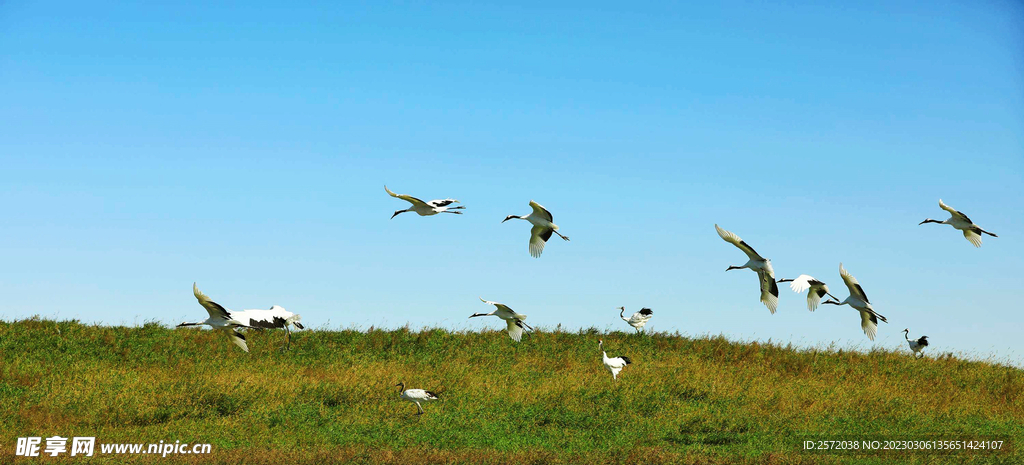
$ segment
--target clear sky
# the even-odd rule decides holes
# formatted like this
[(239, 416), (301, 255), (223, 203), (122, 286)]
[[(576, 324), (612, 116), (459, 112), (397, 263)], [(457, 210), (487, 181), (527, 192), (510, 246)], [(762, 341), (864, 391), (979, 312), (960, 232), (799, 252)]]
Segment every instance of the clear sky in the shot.
[[(713, 224), (732, 230), (772, 261), (779, 278), (807, 273), (828, 283), (840, 299), (848, 294), (837, 271), (840, 261), (859, 279), (878, 312), (890, 318), (879, 330), (878, 347), (904, 347), (902, 329), (931, 336), (933, 352), (951, 351), (1024, 363), (1021, 265), (1024, 252), (1024, 9), (1018, 1), (987, 0), (946, 2), (729, 2), (565, 3), (327, 2), (298, 6), (256, 2), (211, 5), (207, 2), (2, 2), (0, 11), (0, 319), (39, 316), (108, 324), (175, 323), (206, 318), (190, 292), (192, 283), (229, 309), (286, 307), (312, 327), (424, 326), (501, 328), (498, 320), (465, 318), (489, 310), (477, 297), (504, 302), (540, 327), (631, 329), (618, 319), (617, 306), (654, 308), (653, 330), (820, 345), (871, 347), (851, 307), (805, 308), (805, 299), (784, 287), (776, 316), (759, 303), (757, 277), (747, 270), (724, 272), (747, 257), (717, 236)], [(529, 257), (526, 222), (499, 223), (507, 214), (527, 215), (531, 198), (546, 206), (571, 242), (552, 239), (540, 260)], [(456, 197), (468, 207), (464, 216), (389, 216), (408, 204), (385, 194), (383, 185), (425, 199)], [(944, 219), (940, 198), (997, 235), (977, 250), (949, 225), (917, 225), (927, 217)]]

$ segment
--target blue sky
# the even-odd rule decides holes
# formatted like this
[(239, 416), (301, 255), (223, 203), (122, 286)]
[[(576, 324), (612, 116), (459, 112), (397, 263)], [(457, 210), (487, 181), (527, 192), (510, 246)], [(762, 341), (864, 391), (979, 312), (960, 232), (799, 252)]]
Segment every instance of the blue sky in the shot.
[[(749, 270), (723, 272), (746, 257), (715, 234), (714, 223), (735, 232), (772, 261), (779, 278), (811, 273), (844, 298), (839, 262), (859, 279), (878, 311), (889, 318), (875, 344), (885, 347), (903, 346), (902, 328), (931, 337), (934, 351), (951, 351), (1024, 363), (1024, 314), (1019, 307), (1024, 195), (1024, 7), (1015, 2), (724, 2), (708, 5), (595, 3), (535, 4), (332, 2), (289, 7), (276, 4), (5, 2), (0, 8), (0, 267), (1, 318), (56, 317), (108, 324), (175, 323), (205, 316), (191, 294), (192, 282), (229, 309), (287, 307), (313, 327), (424, 326), (499, 328), (500, 322), (465, 317), (488, 309), (477, 297), (506, 303), (538, 326), (625, 328), (615, 307), (655, 309), (650, 329), (818, 345), (870, 347), (852, 308), (827, 306), (809, 314), (803, 298), (784, 289), (776, 316), (758, 302), (757, 279)], [(499, 222), (508, 214), (527, 214), (531, 198), (546, 206), (572, 242), (552, 241), (540, 260), (527, 255), (528, 224)], [(386, 196), (382, 185), (425, 199), (455, 197), (467, 206), (466, 215), (388, 217), (406, 203)], [(950, 226), (917, 224), (926, 217), (945, 219), (939, 197), (997, 235), (977, 250)]]

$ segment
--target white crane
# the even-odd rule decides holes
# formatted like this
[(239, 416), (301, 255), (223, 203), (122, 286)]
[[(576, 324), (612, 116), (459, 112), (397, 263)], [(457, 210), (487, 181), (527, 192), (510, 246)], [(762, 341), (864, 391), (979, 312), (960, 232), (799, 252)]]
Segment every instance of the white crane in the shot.
[(238, 328), (244, 328), (249, 327), (244, 323), (233, 318), (228, 310), (209, 299), (206, 295), (199, 291), (194, 282), (194, 295), (209, 314), (209, 318), (200, 322), (184, 322), (176, 326), (178, 327), (208, 325), (214, 329), (219, 330), (226, 334), (233, 343), (241, 348), (244, 352), (249, 352), (244, 335), (237, 331)]
[(399, 388), (400, 398), (416, 405), (418, 411), (416, 415), (422, 415), (424, 412), (420, 403), (425, 402), (435, 401), (439, 400), (439, 395), (432, 392), (421, 389), (405, 389), (405, 385), (403, 381), (395, 385)]
[(778, 297), (779, 293), (770, 259), (763, 258), (751, 247), (747, 244), (737, 235), (721, 228), (715, 223), (715, 228), (722, 239), (734, 245), (745, 253), (749, 259), (743, 266), (729, 266), (726, 271), (747, 268), (757, 273), (759, 280), (761, 295), (760, 301), (765, 304), (772, 314), (775, 314), (778, 304)]
[(602, 360), (604, 364), (613, 376), (613, 380), (617, 380), (618, 373), (627, 365), (631, 364), (632, 362), (628, 356), (618, 356), (609, 358), (603, 348), (603, 340), (599, 340), (599, 349), (602, 353)]
[(981, 234), (987, 234), (993, 237), (999, 237), (995, 234), (984, 230), (975, 224), (964, 214), (947, 205), (940, 199), (939, 204), (940, 208), (950, 213), (951, 217), (943, 221), (934, 220), (929, 218), (918, 224), (930, 223), (947, 224), (953, 226), (956, 230), (961, 230), (965, 238), (976, 247), (982, 246), (982, 239)]
[(403, 194), (397, 194), (389, 190), (385, 185), (385, 189), (390, 196), (408, 201), (412, 204), (411, 207), (405, 210), (396, 210), (392, 216), (392, 219), (399, 214), (405, 212), (415, 212), (421, 216), (431, 216), (440, 213), (444, 213), (461, 214), (461, 211), (455, 211), (466, 208), (462, 205), (450, 207), (448, 206), (454, 203), (461, 203), (457, 200), (453, 199), (433, 200), (425, 202), (415, 197)]
[(803, 274), (794, 279), (779, 279), (777, 283), (791, 282), (790, 288), (795, 292), (799, 293), (807, 290), (807, 306), (809, 310), (813, 312), (819, 305), (823, 296), (827, 295), (838, 301), (836, 297), (831, 295), (826, 284), (808, 275)]
[(878, 319), (887, 322), (885, 317), (875, 312), (870, 303), (863, 289), (857, 280), (844, 269), (842, 263), (840, 263), (840, 273), (845, 283), (849, 290), (850, 294), (844, 301), (840, 302), (837, 300), (828, 300), (823, 303), (837, 305), (849, 305), (860, 312), (861, 320), (861, 327), (870, 340), (874, 341), (877, 331)]
[(624, 316), (625, 307), (620, 307), (620, 318), (628, 324), (636, 329), (637, 333), (642, 329), (653, 316), (653, 311), (649, 308), (643, 308), (639, 311), (634, 313), (631, 317), (628, 318)]
[(491, 301), (487, 301), (481, 298), (479, 299), (488, 305), (492, 305), (497, 308), (489, 313), (475, 313), (468, 318), (484, 316), (496, 316), (507, 322), (507, 333), (514, 341), (519, 342), (523, 336), (524, 327), (533, 331), (533, 328), (528, 325), (523, 321), (527, 316), (514, 311), (507, 306), (503, 304)]
[(909, 345), (910, 349), (914, 352), (915, 356), (923, 356), (923, 349), (929, 345), (928, 339), (927, 341), (928, 336), (923, 336), (915, 340), (909, 340), (909, 329), (904, 329), (905, 338)]
[(546, 243), (553, 233), (557, 235), (566, 241), (570, 241), (568, 237), (561, 234), (557, 231), (559, 227), (553, 223), (553, 218), (550, 212), (531, 199), (530, 204), (533, 210), (530, 214), (525, 216), (509, 215), (501, 222), (503, 223), (511, 219), (521, 219), (526, 220), (534, 225), (531, 230), (531, 236), (529, 244), (529, 251), (530, 255), (536, 258), (540, 257), (544, 249)]
[(249, 328), (264, 329), (284, 329), (286, 333), (286, 342), (285, 349), (290, 349), (290, 334), (292, 325), (301, 330), (305, 328), (300, 322), (301, 316), (293, 313), (280, 306), (274, 305), (267, 310), (257, 309), (238, 311), (229, 311), (232, 318), (244, 324)]

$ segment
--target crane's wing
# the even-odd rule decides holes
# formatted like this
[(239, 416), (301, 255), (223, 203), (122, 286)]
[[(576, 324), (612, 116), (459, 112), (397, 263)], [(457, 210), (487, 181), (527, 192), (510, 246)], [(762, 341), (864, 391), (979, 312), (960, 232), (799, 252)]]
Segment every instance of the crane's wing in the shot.
[(480, 299), (481, 301), (489, 305), (492, 305), (501, 310), (507, 311), (511, 314), (515, 314), (515, 312), (507, 306), (503, 304), (497, 302), (491, 301), (487, 301), (481, 298)]
[(642, 308), (638, 313), (641, 315), (649, 317), (653, 315), (653, 311), (649, 308)]
[(716, 229), (720, 237), (727, 242), (731, 243), (742, 250), (751, 260), (764, 260), (755, 250), (743, 241), (740, 237), (729, 231), (722, 229), (716, 223), (715, 225)]
[(531, 230), (531, 236), (529, 246), (530, 255), (536, 258), (540, 257), (544, 249), (547, 240), (552, 236), (553, 230), (540, 226), (534, 226)]
[(507, 332), (512, 340), (520, 343), (523, 333), (523, 328), (522, 323), (518, 320), (512, 319), (514, 320), (507, 320)]
[(206, 310), (209, 314), (211, 318), (222, 318), (226, 320), (231, 320), (232, 318), (228, 311), (223, 307), (210, 299), (198, 289), (196, 283), (194, 283), (193, 290), (194, 290), (194, 294), (198, 301)]
[(877, 333), (877, 329), (878, 321), (874, 314), (864, 311), (860, 311), (861, 323), (861, 327), (870, 340), (874, 341)]
[(940, 198), (939, 203), (939, 207), (945, 210), (955, 217), (960, 219), (969, 223), (974, 223), (966, 215), (959, 211), (943, 203), (943, 202)]
[(399, 198), (407, 201), (415, 205), (419, 206), (430, 207), (427, 203), (417, 198), (413, 197), (409, 195), (401, 194), (397, 194), (389, 190), (385, 184), (385, 189), (390, 196), (394, 197)]
[(795, 279), (791, 282), (790, 287), (794, 292), (800, 293), (805, 291), (811, 287), (815, 283), (821, 283), (810, 276), (805, 274), (801, 274)]
[(234, 329), (226, 327), (222, 329), (232, 342), (239, 347), (244, 351), (248, 353), (249, 351), (244, 335)]
[(443, 200), (431, 200), (426, 204), (432, 207), (442, 207), (447, 206), (454, 203), (461, 203), (457, 200), (448, 198)]
[(858, 281), (850, 274), (846, 271), (841, 262), (840, 267), (840, 272), (841, 276), (849, 290), (850, 294), (856, 296), (866, 303), (870, 303), (864, 291)]
[(772, 314), (776, 312), (778, 304), (778, 299), (779, 291), (773, 275), (769, 272), (765, 271), (759, 271), (758, 276), (760, 280), (761, 290), (761, 296), (760, 301), (766, 305)]
[(821, 300), (828, 292), (823, 288), (815, 286), (816, 287), (812, 287), (808, 293), (807, 298), (808, 309), (813, 312), (820, 304)]
[(533, 209), (535, 214), (541, 217), (546, 219), (550, 222), (553, 222), (553, 218), (550, 212), (543, 207), (535, 201), (531, 200), (530, 205)]
[(976, 247), (981, 247), (982, 243), (982, 238), (980, 234), (974, 230), (963, 230), (964, 237)]

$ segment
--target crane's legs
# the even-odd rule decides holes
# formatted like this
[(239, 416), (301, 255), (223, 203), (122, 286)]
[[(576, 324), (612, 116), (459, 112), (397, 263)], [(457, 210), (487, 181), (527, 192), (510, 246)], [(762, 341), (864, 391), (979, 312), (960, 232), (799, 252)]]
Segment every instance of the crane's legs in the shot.
[(566, 236), (562, 235), (561, 233), (557, 232), (557, 230), (553, 230), (554, 233), (563, 239), (563, 240), (567, 241), (571, 240)]
[(418, 413), (415, 415), (422, 415), (424, 412), (419, 402), (415, 402), (416, 407), (417, 405)]

